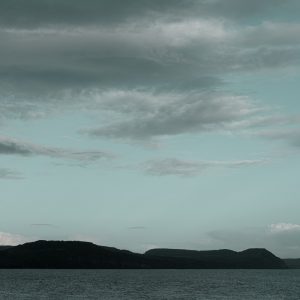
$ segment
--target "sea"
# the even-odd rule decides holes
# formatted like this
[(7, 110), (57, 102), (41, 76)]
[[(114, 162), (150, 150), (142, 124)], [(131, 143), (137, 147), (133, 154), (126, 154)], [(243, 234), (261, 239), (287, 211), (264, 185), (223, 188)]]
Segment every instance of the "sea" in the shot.
[(189, 300), (198, 299), (209, 300), (213, 299), (248, 300), (300, 300), (300, 270), (24, 270), (2, 270), (0, 272), (0, 299), (6, 300), (33, 299), (91, 299), (120, 300), (124, 299), (137, 300), (147, 299), (151, 300), (176, 299), (185, 299)]

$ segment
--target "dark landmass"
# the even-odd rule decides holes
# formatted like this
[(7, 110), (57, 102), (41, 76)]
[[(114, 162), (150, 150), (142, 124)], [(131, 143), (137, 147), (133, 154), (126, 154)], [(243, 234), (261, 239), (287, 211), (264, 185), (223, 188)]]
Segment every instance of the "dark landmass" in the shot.
[(150, 250), (145, 253), (146, 256), (155, 257), (170, 257), (180, 259), (188, 258), (202, 263), (204, 268), (229, 269), (233, 268), (250, 269), (270, 269), (285, 268), (287, 267), (283, 260), (277, 257), (266, 249), (254, 248), (239, 252), (234, 251), (225, 249), (221, 250), (203, 251), (186, 250), (176, 249), (154, 249)]
[(0, 246), (0, 251), (3, 250), (13, 247), (11, 246)]
[(288, 268), (293, 269), (300, 269), (300, 259), (284, 259), (284, 261)]
[(0, 268), (27, 268), (50, 269), (203, 269), (222, 268), (231, 269), (241, 268), (254, 269), (278, 269), (287, 268), (285, 262), (268, 251), (264, 249), (250, 249), (240, 252), (228, 250), (200, 251), (168, 249), (155, 249), (147, 251), (145, 254), (139, 254), (110, 247), (100, 246), (88, 242), (70, 241), (38, 241), (17, 246), (2, 248), (0, 252)]

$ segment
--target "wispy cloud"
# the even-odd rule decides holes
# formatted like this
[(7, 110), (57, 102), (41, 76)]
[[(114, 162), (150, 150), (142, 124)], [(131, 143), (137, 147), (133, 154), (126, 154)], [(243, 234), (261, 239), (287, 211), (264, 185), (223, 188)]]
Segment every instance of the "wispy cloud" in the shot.
[(22, 179), (24, 178), (22, 174), (16, 171), (4, 168), (0, 168), (0, 179)]
[[(175, 135), (194, 132), (203, 132), (226, 129), (235, 122), (249, 118), (261, 109), (256, 106), (246, 97), (230, 96), (206, 93), (192, 93), (187, 95), (163, 93), (129, 92), (128, 93), (120, 92), (113, 95), (109, 94), (109, 101), (102, 100), (99, 105), (124, 116), (124, 120), (120, 121), (95, 129), (86, 130), (85, 132), (93, 136), (143, 140), (155, 137)], [(105, 99), (105, 96), (99, 99)]]
[(7, 137), (0, 136), (0, 155), (10, 155), (31, 156), (35, 156), (39, 155), (44, 156), (55, 158), (67, 159), (80, 161), (85, 162), (90, 162), (95, 161), (101, 159), (111, 159), (114, 157), (112, 153), (101, 151), (78, 151), (60, 148), (49, 147), (47, 146), (42, 146)]
[(131, 226), (133, 227), (128, 227), (128, 229), (133, 230), (144, 230), (148, 227), (142, 226)]
[(179, 176), (196, 176), (206, 169), (213, 168), (235, 168), (251, 166), (260, 165), (266, 163), (267, 161), (266, 159), (256, 160), (248, 160), (226, 161), (190, 161), (171, 158), (166, 159), (152, 160), (146, 162), (141, 165), (141, 169), (148, 175), (161, 176), (166, 176), (170, 175)]

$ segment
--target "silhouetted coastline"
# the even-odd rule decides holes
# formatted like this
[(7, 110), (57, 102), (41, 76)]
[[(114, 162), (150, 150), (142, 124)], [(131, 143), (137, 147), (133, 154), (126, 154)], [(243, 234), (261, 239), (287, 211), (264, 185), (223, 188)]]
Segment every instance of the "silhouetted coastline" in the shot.
[(284, 269), (288, 267), (284, 260), (277, 257), (268, 250), (258, 248), (237, 252), (230, 250), (223, 250), (201, 251), (173, 249), (152, 249), (143, 254), (134, 253), (127, 250), (122, 250), (115, 248), (96, 245), (88, 242), (74, 241), (42, 241), (42, 240), (12, 247), (6, 246), (0, 247), (0, 268), (17, 268), (58, 269)]

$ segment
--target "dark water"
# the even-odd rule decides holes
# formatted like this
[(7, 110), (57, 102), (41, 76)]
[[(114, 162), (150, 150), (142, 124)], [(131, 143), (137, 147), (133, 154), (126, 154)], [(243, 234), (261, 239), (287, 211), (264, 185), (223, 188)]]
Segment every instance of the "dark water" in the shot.
[(190, 300), (197, 299), (235, 299), (244, 300), (253, 299), (258, 300), (262, 299), (277, 300), (285, 299), (292, 300), (300, 300), (300, 270), (0, 270), (0, 299), (11, 299), (15, 300), (24, 299), (109, 299), (131, 299), (135, 300), (148, 299), (186, 299)]

